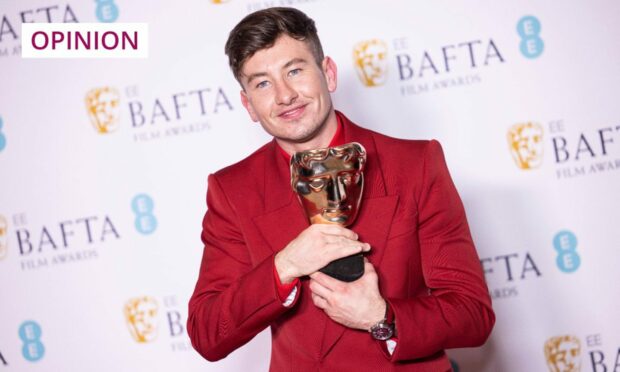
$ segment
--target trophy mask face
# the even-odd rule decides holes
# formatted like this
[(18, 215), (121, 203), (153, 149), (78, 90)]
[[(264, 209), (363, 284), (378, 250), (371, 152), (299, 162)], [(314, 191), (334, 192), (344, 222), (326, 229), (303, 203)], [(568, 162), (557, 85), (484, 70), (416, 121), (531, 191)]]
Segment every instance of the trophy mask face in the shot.
[(363, 169), (366, 161), (366, 150), (358, 143), (351, 143), (330, 148), (311, 150), (296, 153), (291, 160), (291, 183), (294, 190), (299, 196), (300, 200), (311, 223), (338, 224), (349, 226), (354, 222), (358, 212), (364, 185)]

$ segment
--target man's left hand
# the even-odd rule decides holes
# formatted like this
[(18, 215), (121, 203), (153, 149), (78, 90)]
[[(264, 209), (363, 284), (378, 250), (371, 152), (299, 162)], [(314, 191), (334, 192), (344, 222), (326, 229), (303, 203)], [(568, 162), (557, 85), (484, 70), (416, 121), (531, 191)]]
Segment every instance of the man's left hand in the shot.
[(347, 283), (333, 278), (320, 272), (316, 272), (310, 275), (311, 279), (309, 287), (312, 292), (312, 298), (315, 305), (323, 310), (333, 320), (349, 328), (367, 330), (384, 318), (387, 304), (379, 292), (378, 281), (378, 276), (373, 266), (365, 258), (365, 271), (363, 276), (355, 281)]

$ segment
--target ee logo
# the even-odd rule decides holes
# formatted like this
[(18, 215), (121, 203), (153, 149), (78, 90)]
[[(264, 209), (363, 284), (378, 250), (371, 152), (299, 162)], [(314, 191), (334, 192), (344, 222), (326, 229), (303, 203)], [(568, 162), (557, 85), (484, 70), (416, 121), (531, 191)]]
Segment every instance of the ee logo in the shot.
[(99, 21), (102, 22), (108, 23), (116, 21), (119, 15), (119, 11), (118, 7), (114, 2), (114, 0), (95, 0), (97, 4), (96, 9), (96, 16)]
[(567, 273), (572, 273), (578, 269), (580, 265), (580, 257), (576, 251), (577, 245), (577, 238), (571, 231), (564, 230), (557, 233), (553, 240), (554, 249), (559, 253), (556, 259), (556, 264), (561, 271)]
[(6, 144), (6, 138), (2, 132), (3, 124), (3, 120), (1, 116), (0, 119), (0, 152), (5, 148)]
[(517, 27), (517, 31), (520, 37), (521, 37), (520, 48), (521, 53), (527, 58), (533, 59), (538, 57), (542, 54), (544, 47), (544, 42), (539, 36), (541, 29), (541, 25), (538, 19), (533, 16), (523, 16), (518, 22)]
[(153, 233), (157, 227), (157, 218), (152, 214), (154, 205), (153, 200), (148, 194), (139, 194), (134, 197), (132, 201), (132, 210), (136, 216), (135, 225), (136, 230), (145, 235)]
[(45, 346), (40, 342), (41, 334), (41, 328), (38, 323), (31, 321), (26, 321), (21, 324), (18, 333), (20, 338), (23, 342), (22, 353), (25, 359), (31, 362), (35, 362), (43, 358), (45, 351)]

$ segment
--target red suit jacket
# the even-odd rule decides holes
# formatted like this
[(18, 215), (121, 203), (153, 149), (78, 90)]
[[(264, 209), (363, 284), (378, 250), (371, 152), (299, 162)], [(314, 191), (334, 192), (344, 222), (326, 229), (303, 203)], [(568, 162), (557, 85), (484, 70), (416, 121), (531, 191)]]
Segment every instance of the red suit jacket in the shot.
[(202, 237), (205, 248), (195, 291), (189, 303), (188, 332), (195, 349), (208, 360), (214, 361), (225, 357), (270, 325), (272, 336), (271, 371), (448, 371), (451, 367), (443, 349), (479, 346), (487, 339), (495, 320), (480, 263), (471, 238), (463, 206), (449, 174), (439, 142), (395, 139), (357, 126), (337, 112), (343, 124), (345, 143), (355, 141), (364, 145), (368, 155), (363, 199), (358, 217), (351, 229), (358, 233), (360, 240), (371, 244), (372, 249), (367, 256), (378, 272), (380, 291), (394, 311), (398, 344), (392, 356), (387, 352), (383, 341), (373, 340), (368, 332), (346, 328), (334, 322), (312, 303), (307, 277), (300, 281), (296, 303), (286, 308), (278, 297), (274, 274), (274, 256), (309, 225), (302, 208), (290, 185), (289, 167), (273, 140), (245, 159), (210, 176), (207, 197), (208, 210), (204, 218)]

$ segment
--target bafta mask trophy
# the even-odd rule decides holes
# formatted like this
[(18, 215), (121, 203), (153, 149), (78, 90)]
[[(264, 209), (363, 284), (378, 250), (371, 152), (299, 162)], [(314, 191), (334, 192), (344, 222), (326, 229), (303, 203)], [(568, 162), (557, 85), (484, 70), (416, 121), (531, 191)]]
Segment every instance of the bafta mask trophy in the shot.
[[(291, 183), (293, 190), (297, 193), (305, 211), (310, 223), (335, 224), (346, 226), (353, 224), (359, 210), (364, 184), (363, 170), (366, 162), (366, 151), (360, 143), (349, 143), (344, 145), (327, 148), (309, 150), (295, 153), (291, 159)], [(362, 253), (336, 260), (324, 267), (320, 271), (342, 281), (351, 282), (362, 276), (365, 270)]]

